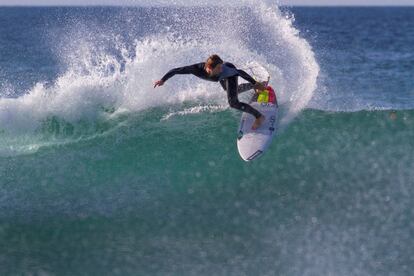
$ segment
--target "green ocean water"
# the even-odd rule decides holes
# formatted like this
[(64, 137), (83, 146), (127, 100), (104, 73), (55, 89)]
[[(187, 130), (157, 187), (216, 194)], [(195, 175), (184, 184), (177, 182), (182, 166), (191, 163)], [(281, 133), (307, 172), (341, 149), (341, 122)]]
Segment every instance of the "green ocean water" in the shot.
[[(34, 154), (0, 158), (0, 187), (2, 191), (0, 226), (0, 271), (2, 275), (85, 275), (89, 274), (140, 275), (212, 275), (317, 275), (388, 275), (390, 268), (397, 275), (408, 275), (412, 268), (412, 236), (414, 161), (413, 153), (414, 135), (410, 129), (414, 119), (413, 111), (331, 112), (306, 110), (276, 137), (268, 152), (256, 162), (244, 163), (237, 154), (236, 141), (238, 112), (229, 111), (176, 116), (161, 121), (163, 110), (155, 110), (128, 116), (117, 122), (115, 130), (60, 145), (41, 148)], [(60, 135), (55, 128), (44, 132), (56, 137)]]

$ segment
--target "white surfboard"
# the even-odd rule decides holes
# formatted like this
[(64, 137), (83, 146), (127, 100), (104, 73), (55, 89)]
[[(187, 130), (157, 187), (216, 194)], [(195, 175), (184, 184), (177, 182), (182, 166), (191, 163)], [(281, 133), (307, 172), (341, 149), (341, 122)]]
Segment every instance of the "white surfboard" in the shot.
[(268, 148), (277, 130), (278, 111), (277, 101), (275, 97), (274, 102), (263, 100), (263, 97), (254, 96), (250, 105), (264, 115), (266, 119), (258, 129), (252, 131), (252, 125), (255, 120), (254, 116), (248, 113), (243, 113), (242, 116), (238, 134), (237, 145), (239, 153), (242, 159), (246, 161), (251, 161), (262, 155)]
[[(246, 161), (250, 161), (254, 160), (260, 156), (266, 151), (277, 131), (278, 117), (278, 107), (276, 94), (272, 87), (268, 86), (266, 91), (262, 91), (258, 94), (254, 94), (249, 103), (252, 107), (256, 109), (264, 115), (266, 119), (258, 129), (252, 131), (252, 125), (255, 119), (253, 115), (246, 113), (242, 113), (238, 134), (237, 145), (239, 153), (242, 159)], [(257, 80), (269, 80), (270, 75), (266, 69), (257, 62), (251, 62), (245, 65), (247, 71)]]

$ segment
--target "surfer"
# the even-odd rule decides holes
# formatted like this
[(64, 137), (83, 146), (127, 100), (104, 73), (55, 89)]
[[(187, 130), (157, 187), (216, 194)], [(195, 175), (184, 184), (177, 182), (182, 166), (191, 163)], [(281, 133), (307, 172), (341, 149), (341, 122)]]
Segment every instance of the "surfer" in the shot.
[[(248, 74), (245, 71), (238, 69), (232, 64), (228, 62), (224, 62), (218, 55), (214, 54), (209, 57), (206, 62), (199, 63), (187, 66), (172, 69), (159, 80), (155, 82), (154, 87), (161, 86), (170, 78), (177, 74), (192, 74), (202, 79), (210, 81), (219, 82), (223, 88), (227, 93), (228, 100), (230, 107), (252, 114), (256, 119), (252, 126), (253, 130), (257, 129), (264, 122), (265, 118), (260, 112), (249, 105), (238, 100), (238, 93), (246, 91), (246, 88), (253, 88), (257, 91), (261, 91), (266, 89), (267, 82), (260, 83), (256, 81)], [(248, 81), (248, 85), (242, 85), (238, 86), (238, 76), (239, 76)]]

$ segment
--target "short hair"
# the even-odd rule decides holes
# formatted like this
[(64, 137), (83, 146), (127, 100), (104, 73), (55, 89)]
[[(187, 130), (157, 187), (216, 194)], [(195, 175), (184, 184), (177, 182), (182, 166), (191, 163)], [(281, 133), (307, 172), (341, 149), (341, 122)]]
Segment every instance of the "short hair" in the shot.
[(206, 66), (213, 68), (214, 68), (219, 64), (223, 64), (223, 60), (216, 54), (211, 55), (209, 58), (208, 58), (206, 62)]

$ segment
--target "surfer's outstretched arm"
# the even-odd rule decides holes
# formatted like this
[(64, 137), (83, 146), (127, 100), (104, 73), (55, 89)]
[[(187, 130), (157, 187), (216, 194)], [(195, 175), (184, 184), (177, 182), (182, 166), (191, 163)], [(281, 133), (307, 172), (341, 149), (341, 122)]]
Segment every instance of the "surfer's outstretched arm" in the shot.
[(158, 86), (162, 86), (166, 81), (172, 77), (177, 74), (198, 74), (196, 73), (200, 71), (198, 64), (195, 64), (187, 66), (181, 67), (180, 67), (172, 69), (169, 71), (163, 76), (161, 80), (155, 82), (154, 87), (154, 88)]
[(161, 80), (164, 82), (168, 80), (170, 78), (177, 74), (193, 74), (199, 70), (196, 64), (192, 65), (186, 66), (172, 69), (163, 76)]

